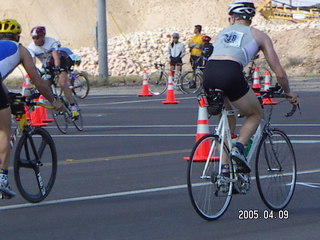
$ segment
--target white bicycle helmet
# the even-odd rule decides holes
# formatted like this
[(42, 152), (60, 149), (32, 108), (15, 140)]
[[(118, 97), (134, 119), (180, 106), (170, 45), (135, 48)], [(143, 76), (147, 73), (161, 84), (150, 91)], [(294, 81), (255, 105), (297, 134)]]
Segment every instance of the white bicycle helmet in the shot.
[(254, 3), (246, 1), (237, 1), (229, 5), (228, 12), (229, 15), (234, 14), (245, 15), (251, 18), (255, 16), (256, 10)]

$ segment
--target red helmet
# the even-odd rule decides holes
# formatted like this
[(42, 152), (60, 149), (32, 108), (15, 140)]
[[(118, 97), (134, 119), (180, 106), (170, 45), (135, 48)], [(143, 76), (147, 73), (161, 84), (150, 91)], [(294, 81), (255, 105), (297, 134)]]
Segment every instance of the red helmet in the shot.
[(47, 35), (46, 34), (46, 28), (43, 26), (34, 26), (36, 27), (32, 28), (31, 32), (31, 36), (34, 37), (38, 37)]
[(212, 38), (206, 35), (205, 34), (202, 38), (203, 41), (210, 41), (211, 39)]

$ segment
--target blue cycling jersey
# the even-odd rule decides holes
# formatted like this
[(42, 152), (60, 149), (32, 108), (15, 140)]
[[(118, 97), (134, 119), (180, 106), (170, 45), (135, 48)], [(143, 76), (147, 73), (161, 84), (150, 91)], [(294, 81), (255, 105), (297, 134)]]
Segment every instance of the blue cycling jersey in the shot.
[(16, 67), (19, 63), (20, 65), (20, 60), (19, 43), (13, 41), (7, 40), (0, 40), (0, 79), (2, 80), (6, 78)]

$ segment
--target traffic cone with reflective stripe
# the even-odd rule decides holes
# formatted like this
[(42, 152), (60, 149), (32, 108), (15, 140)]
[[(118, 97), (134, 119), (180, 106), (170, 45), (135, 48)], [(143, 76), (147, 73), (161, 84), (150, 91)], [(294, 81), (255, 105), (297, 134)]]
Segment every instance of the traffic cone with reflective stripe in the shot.
[(173, 72), (171, 71), (169, 72), (168, 83), (168, 87), (166, 93), (166, 100), (161, 102), (164, 104), (178, 104), (179, 102), (180, 101), (176, 101), (175, 96), (173, 84)]
[[(45, 126), (49, 125), (47, 123), (43, 123), (42, 120), (42, 114), (41, 107), (39, 106), (34, 106), (34, 110), (31, 114), (31, 125), (34, 126)], [(36, 102), (40, 101), (39, 100), (39, 98), (33, 100)]]
[[(209, 124), (208, 117), (207, 106), (203, 106), (200, 99), (199, 103), (198, 118), (197, 123), (197, 127), (196, 142), (201, 138), (204, 136), (209, 134), (209, 127), (208, 122)], [(210, 150), (211, 145), (211, 141), (206, 141), (201, 144), (198, 148), (194, 156), (193, 161), (206, 161)], [(189, 161), (191, 157), (184, 157), (184, 161), (185, 160)]]
[(258, 67), (257, 67), (255, 68), (254, 69), (253, 78), (253, 82), (252, 89), (255, 91), (259, 91), (261, 89), (260, 82), (259, 71)]
[(145, 69), (143, 75), (143, 79), (142, 92), (139, 94), (138, 95), (139, 97), (146, 96), (154, 96), (150, 93), (149, 89), (148, 80), (149, 79), (148, 76), (147, 72)]
[[(265, 72), (264, 87), (264, 91), (266, 92), (270, 89), (271, 83), (271, 81), (270, 72), (268, 71)], [(272, 98), (264, 98), (263, 101), (263, 105), (276, 105), (277, 103), (272, 100)]]
[[(39, 106), (40, 108), (42, 118), (42, 122), (46, 122), (45, 123), (49, 122), (53, 122), (55, 120), (53, 119), (48, 118), (47, 109), (45, 107)], [(39, 102), (44, 104), (44, 101), (45, 99), (43, 95), (40, 95), (39, 100)]]

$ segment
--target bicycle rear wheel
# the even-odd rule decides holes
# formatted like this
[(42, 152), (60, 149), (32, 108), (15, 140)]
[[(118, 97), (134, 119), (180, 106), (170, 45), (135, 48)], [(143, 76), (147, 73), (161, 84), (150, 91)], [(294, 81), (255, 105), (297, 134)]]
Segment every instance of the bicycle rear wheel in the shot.
[(197, 72), (189, 71), (182, 75), (181, 79), (181, 83), (180, 88), (183, 93), (190, 94), (196, 94), (200, 92), (202, 88), (202, 74), (199, 72)]
[(259, 144), (256, 157), (256, 167), (255, 171), (258, 190), (263, 201), (267, 207), (275, 211), (284, 209), (289, 203), (294, 193), (296, 181), (296, 160), (294, 151), (291, 143), (288, 137), (283, 131), (276, 129), (271, 129), (269, 133), (265, 133)]
[(157, 71), (155, 72), (150, 74), (149, 77), (148, 83), (149, 85), (149, 90), (152, 94), (157, 95), (163, 94), (166, 90), (167, 88), (168, 76), (164, 73), (161, 71)]
[(75, 96), (80, 99), (83, 99), (87, 97), (90, 89), (89, 81), (87, 77), (84, 73), (75, 73), (75, 78), (74, 78), (71, 80), (72, 90)]
[[(193, 206), (197, 213), (203, 218), (210, 221), (217, 219), (222, 216), (227, 209), (231, 201), (233, 185), (233, 173), (231, 161), (229, 157), (229, 152), (225, 146), (223, 146), (223, 153), (220, 155), (221, 147), (221, 142), (217, 135), (207, 135), (198, 140), (192, 151), (188, 168), (188, 174), (187, 178), (189, 196)], [(222, 162), (220, 164), (220, 156), (226, 161), (229, 166), (230, 173), (229, 176), (222, 176), (220, 169)]]
[(75, 117), (71, 117), (71, 121), (72, 121), (77, 130), (82, 131), (83, 131), (83, 120), (81, 112), (81, 110), (78, 105), (78, 104), (75, 100), (74, 98), (74, 102), (78, 109), (79, 115), (80, 116), (73, 118)]
[(23, 198), (30, 202), (34, 203), (39, 202), (46, 198), (52, 189), (55, 181), (57, 169), (57, 155), (55, 145), (53, 140), (49, 133), (43, 128), (37, 127), (29, 131), (24, 132), (17, 145), (14, 158), (14, 174), (17, 187)]

